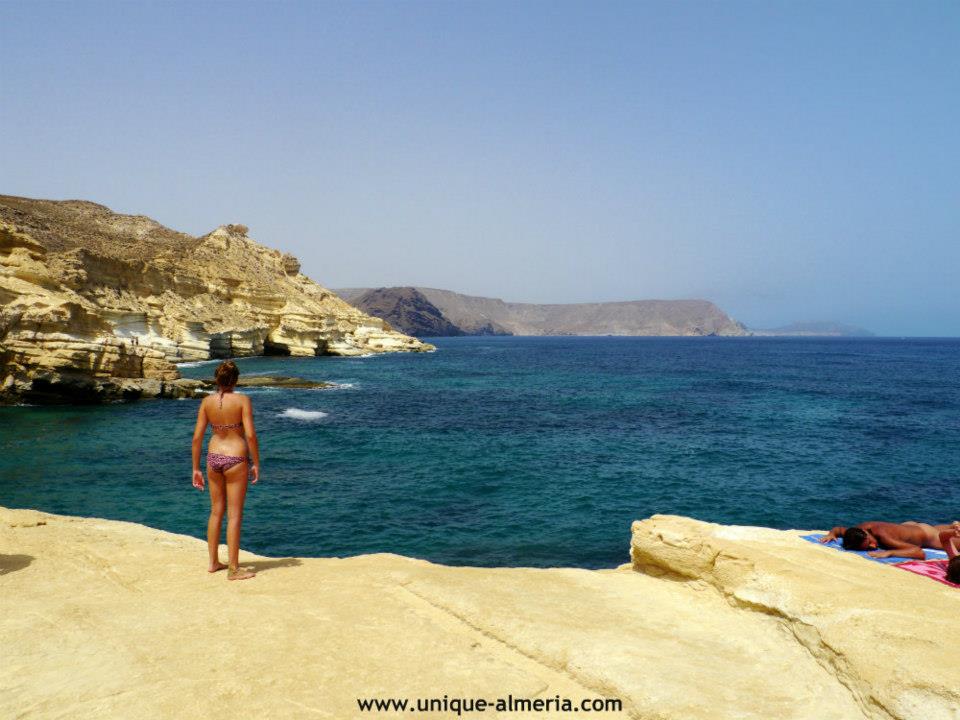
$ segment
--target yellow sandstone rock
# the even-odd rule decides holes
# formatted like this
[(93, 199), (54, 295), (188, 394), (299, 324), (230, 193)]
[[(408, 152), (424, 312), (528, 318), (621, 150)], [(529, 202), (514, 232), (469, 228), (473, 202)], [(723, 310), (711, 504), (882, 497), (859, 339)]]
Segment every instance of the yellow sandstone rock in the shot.
[[(270, 718), (456, 717), (450, 713), (360, 712), (357, 698), (521, 698), (618, 699), (623, 710), (586, 716), (672, 719), (723, 718), (916, 718), (960, 718), (957, 615), (960, 594), (927, 579), (804, 543), (795, 533), (711, 525), (682, 518), (657, 517), (634, 524), (633, 563), (661, 577), (629, 569), (605, 570), (446, 567), (388, 554), (339, 559), (270, 559), (242, 553), (242, 564), (260, 571), (252, 581), (228, 582), (222, 573), (207, 575), (205, 542), (128, 523), (0, 509), (0, 718)], [(463, 717), (584, 717), (584, 713), (472, 713)]]
[(633, 524), (631, 554), (635, 570), (709, 589), (726, 599), (733, 609), (774, 618), (812, 658), (836, 677), (871, 717), (960, 719), (960, 591), (912, 573), (825, 548), (799, 539), (801, 533), (751, 527), (721, 526), (675, 516), (656, 516)]
[(180, 377), (174, 362), (263, 354), (340, 355), (431, 350), (432, 346), (393, 330), (387, 323), (360, 311), (300, 273), (300, 263), (292, 256), (251, 241), (244, 226), (227, 224), (198, 239), (166, 228), (147, 217), (119, 215), (100, 205), (81, 201), (52, 201), (0, 196), (0, 394), (9, 396), (47, 389), (77, 395), (95, 393), (95, 382), (134, 378), (169, 381)]

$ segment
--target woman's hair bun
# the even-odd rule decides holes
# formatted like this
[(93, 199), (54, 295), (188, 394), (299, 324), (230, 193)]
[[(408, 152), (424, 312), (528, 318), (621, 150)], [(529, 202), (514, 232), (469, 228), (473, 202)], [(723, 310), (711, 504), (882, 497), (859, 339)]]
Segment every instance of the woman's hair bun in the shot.
[(224, 360), (216, 369), (214, 376), (217, 385), (221, 387), (230, 387), (236, 384), (239, 377), (239, 370), (236, 364), (231, 360)]

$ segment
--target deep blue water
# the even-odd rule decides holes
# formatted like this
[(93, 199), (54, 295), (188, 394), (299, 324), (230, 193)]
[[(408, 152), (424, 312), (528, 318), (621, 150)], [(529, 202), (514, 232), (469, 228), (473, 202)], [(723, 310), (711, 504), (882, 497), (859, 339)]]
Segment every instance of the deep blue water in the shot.
[[(812, 529), (870, 519), (949, 521), (960, 515), (960, 340), (712, 338), (481, 338), (437, 338), (437, 353), (356, 358), (257, 358), (238, 361), (243, 374), (268, 372), (334, 381), (345, 386), (334, 390), (252, 390), (262, 453), (262, 480), (248, 495), (243, 545), (261, 554), (315, 556), (389, 551), (451, 564), (606, 567), (627, 561), (630, 521), (661, 512), (722, 522)], [(0, 505), (128, 520), (202, 538), (209, 499), (190, 486), (190, 441), (198, 401), (157, 401), (100, 407), (0, 408)], [(216, 362), (183, 369), (187, 376), (211, 375)], [(293, 418), (290, 409), (327, 413), (321, 418)]]

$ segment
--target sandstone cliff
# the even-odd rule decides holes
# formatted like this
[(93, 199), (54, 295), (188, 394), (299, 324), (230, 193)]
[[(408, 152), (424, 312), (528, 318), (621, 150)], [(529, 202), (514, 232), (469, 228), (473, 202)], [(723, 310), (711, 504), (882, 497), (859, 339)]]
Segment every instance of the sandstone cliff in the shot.
[[(633, 525), (633, 568), (605, 570), (446, 567), (385, 553), (350, 558), (268, 559), (242, 552), (240, 561), (261, 574), (238, 584), (205, 572), (206, 542), (133, 524), (0, 508), (0, 636), (4, 640), (0, 673), (0, 717), (202, 718), (271, 717), (298, 718), (455, 717), (454, 713), (360, 712), (356, 698), (527, 698), (618, 699), (623, 710), (596, 716), (664, 720), (855, 720), (957, 720), (960, 716), (960, 667), (957, 662), (959, 592), (916, 575), (806, 543), (793, 532), (714, 525), (676, 517), (655, 517)], [(585, 713), (467, 713), (463, 716), (570, 718)]]
[(116, 214), (101, 205), (80, 201), (52, 201), (0, 196), (0, 396), (42, 399), (65, 394), (81, 399), (95, 399), (126, 379), (145, 379), (160, 386), (179, 377), (175, 362), (262, 354), (341, 355), (431, 349), (429, 345), (397, 332), (384, 321), (360, 311), (303, 275), (296, 258), (253, 242), (241, 225), (225, 225), (200, 238), (173, 231), (146, 217)]
[[(380, 289), (380, 295), (385, 291), (416, 290), (461, 334), (480, 335), (498, 334), (509, 335), (605, 335), (632, 336), (702, 336), (707, 335), (740, 336), (749, 334), (743, 325), (732, 319), (713, 303), (703, 300), (644, 300), (617, 302), (557, 304), (508, 303), (500, 299), (465, 295), (445, 290), (418, 287)], [(369, 291), (361, 288), (335, 289), (340, 296), (365, 310)], [(428, 336), (419, 326), (402, 317), (386, 314), (385, 318), (407, 332)]]

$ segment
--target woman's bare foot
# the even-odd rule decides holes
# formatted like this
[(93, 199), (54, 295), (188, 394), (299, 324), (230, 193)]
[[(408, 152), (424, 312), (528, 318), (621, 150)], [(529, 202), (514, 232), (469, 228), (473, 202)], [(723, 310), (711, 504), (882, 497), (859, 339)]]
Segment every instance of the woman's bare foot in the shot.
[(239, 567), (237, 568), (228, 568), (228, 580), (242, 580), (255, 577), (256, 573), (247, 570)]
[(213, 573), (228, 568), (228, 566), (218, 561), (215, 565), (211, 565), (208, 569), (208, 573)]

